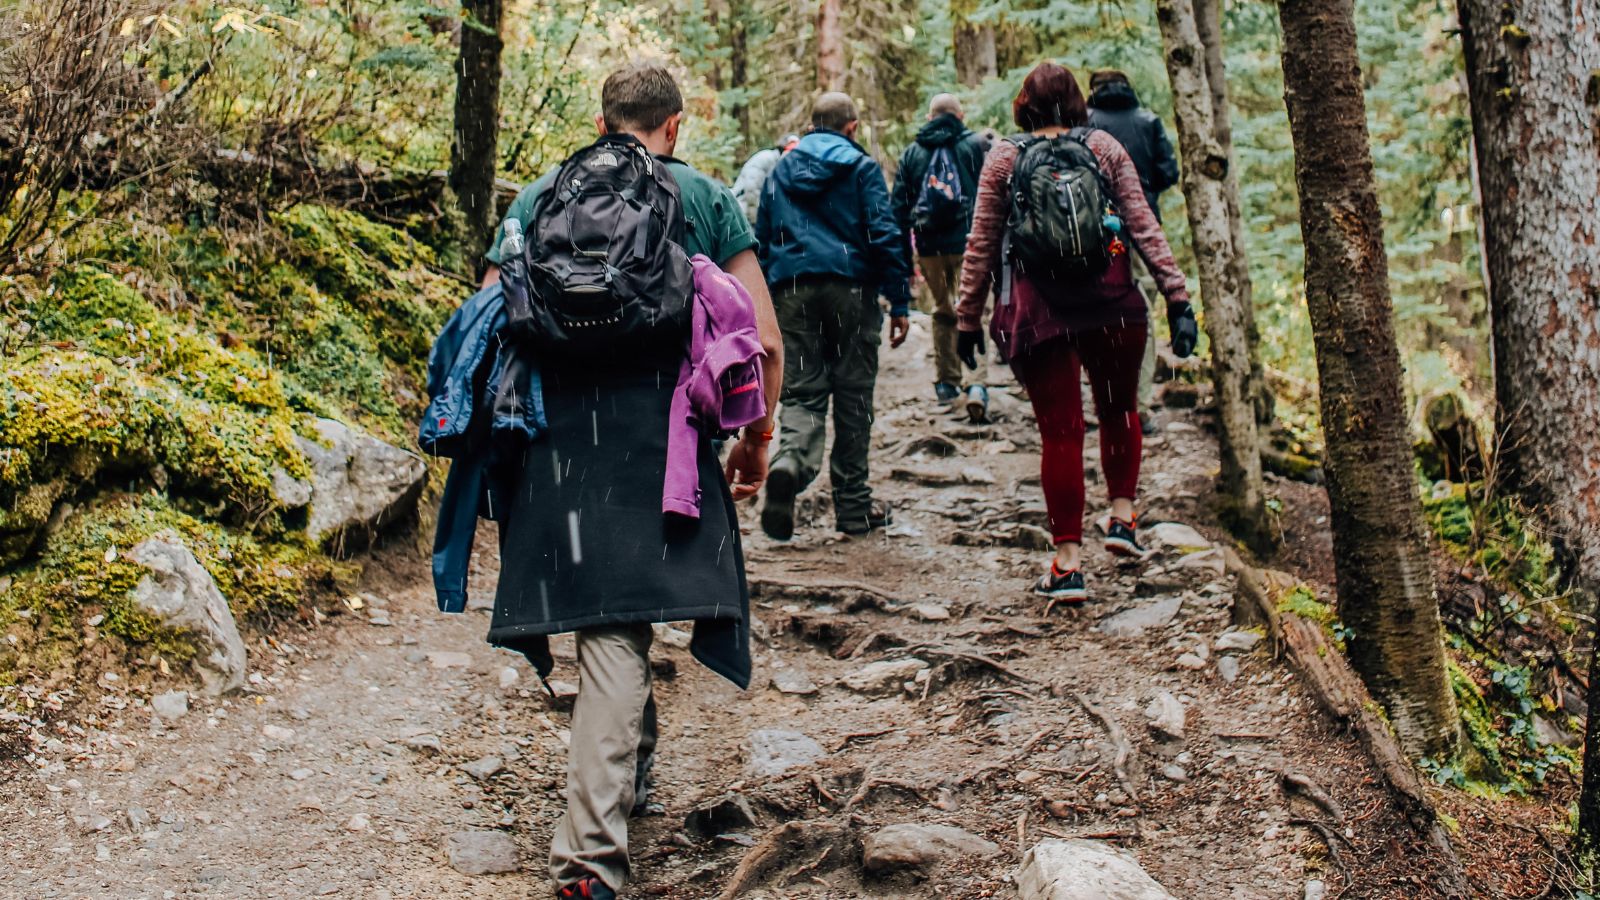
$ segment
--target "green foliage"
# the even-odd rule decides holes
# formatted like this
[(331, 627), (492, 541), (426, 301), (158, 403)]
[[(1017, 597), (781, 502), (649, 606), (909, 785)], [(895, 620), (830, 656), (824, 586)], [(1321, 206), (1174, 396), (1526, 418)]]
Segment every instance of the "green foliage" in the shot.
[(1459, 640), (1454, 640), (1455, 649), (1471, 668), (1488, 675), (1485, 684), (1454, 659), (1447, 659), (1447, 671), (1469, 748), (1454, 761), (1424, 760), (1423, 769), (1437, 782), (1483, 794), (1524, 794), (1545, 782), (1552, 769), (1560, 768), (1572, 773), (1579, 772), (1579, 761), (1573, 750), (1541, 742), (1533, 719), (1540, 702), (1531, 694), (1531, 674), (1528, 668), (1509, 666), (1496, 660), (1474, 656)]
[[(1445, 548), (1458, 557), (1479, 567), (1484, 574), (1522, 596), (1537, 599), (1555, 597), (1561, 593), (1559, 571), (1554, 558), (1554, 549), (1527, 518), (1520, 505), (1511, 498), (1486, 496), (1484, 484), (1463, 485), (1438, 482), (1431, 490), (1424, 486), (1424, 513), (1433, 531)], [(1502, 598), (1503, 603), (1522, 603), (1509, 597)]]

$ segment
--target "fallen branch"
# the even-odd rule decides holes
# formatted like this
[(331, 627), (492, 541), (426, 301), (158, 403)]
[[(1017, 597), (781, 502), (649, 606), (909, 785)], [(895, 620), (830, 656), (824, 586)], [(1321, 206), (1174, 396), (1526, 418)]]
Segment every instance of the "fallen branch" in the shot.
[(766, 579), (755, 578), (749, 580), (749, 588), (752, 596), (770, 593), (780, 596), (791, 596), (798, 595), (812, 597), (820, 595), (833, 600), (838, 600), (843, 596), (851, 594), (871, 596), (896, 605), (903, 605), (906, 601), (894, 593), (870, 584), (852, 581), (828, 582), (800, 581), (778, 582)]
[(1256, 569), (1244, 563), (1232, 548), (1223, 547), (1227, 570), (1237, 578), (1234, 612), (1235, 622), (1265, 625), (1277, 651), (1286, 657), (1326, 714), (1354, 731), (1396, 804), (1417, 835), (1432, 847), (1439, 870), (1437, 888), (1446, 896), (1471, 896), (1462, 865), (1438, 816), (1427, 797), (1420, 777), (1380, 715), (1376, 704), (1343, 655), (1328, 639), (1320, 624), (1277, 608), (1277, 592), (1297, 582), (1292, 576)]
[(1080, 692), (1074, 692), (1074, 696), (1087, 712), (1101, 723), (1114, 748), (1113, 770), (1119, 782), (1131, 800), (1137, 801), (1138, 793), (1127, 770), (1127, 764), (1132, 754), (1132, 746), (1120, 724), (1105, 710)]
[(813, 772), (810, 776), (810, 782), (817, 792), (819, 796), (819, 800), (825, 800), (834, 805), (838, 805), (838, 798), (824, 786), (820, 773)]
[(845, 735), (837, 742), (832, 752), (836, 753), (842, 750), (854, 741), (879, 737), (899, 732), (899, 728), (886, 728), (870, 731), (856, 732)]
[(871, 792), (879, 788), (896, 788), (907, 791), (915, 796), (920, 800), (926, 801), (924, 786), (915, 784), (901, 779), (868, 775), (856, 791), (845, 803), (844, 810), (848, 811), (865, 802)]

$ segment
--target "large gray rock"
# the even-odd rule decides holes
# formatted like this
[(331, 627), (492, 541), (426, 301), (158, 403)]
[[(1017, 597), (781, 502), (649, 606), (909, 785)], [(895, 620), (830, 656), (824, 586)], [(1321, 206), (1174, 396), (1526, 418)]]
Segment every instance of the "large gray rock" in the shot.
[(152, 614), (166, 626), (186, 631), (195, 639), (199, 649), (193, 662), (202, 682), (204, 694), (215, 695), (238, 689), (244, 685), (247, 666), (246, 650), (230, 609), (211, 576), (187, 547), (170, 535), (146, 539), (130, 551), (128, 559), (150, 570), (133, 589), (132, 598), (138, 606)]
[[(427, 469), (422, 457), (384, 442), (364, 432), (333, 420), (319, 418), (314, 424), (319, 439), (297, 438), (312, 470), (307, 533), (314, 540), (361, 534), (380, 528), (411, 511), (425, 484)], [(280, 500), (297, 499), (304, 495), (287, 483), (276, 487)]]
[(1139, 605), (1108, 617), (1095, 626), (1095, 630), (1108, 635), (1118, 637), (1135, 637), (1149, 630), (1165, 628), (1180, 611), (1183, 601), (1181, 596), (1172, 595)]
[(873, 662), (843, 677), (840, 683), (848, 689), (862, 693), (895, 693), (900, 691), (904, 682), (912, 679), (921, 671), (929, 667), (927, 662), (914, 657)]
[(1177, 900), (1148, 874), (1131, 854), (1097, 841), (1047, 839), (1036, 845), (1025, 855), (1018, 879), (1018, 897), (1022, 900)]
[(880, 874), (909, 869), (927, 869), (951, 857), (960, 856), (995, 857), (1001, 849), (994, 843), (961, 829), (949, 826), (902, 823), (887, 826), (867, 836), (863, 842), (863, 866), (868, 873)]
[(825, 756), (826, 752), (817, 741), (799, 732), (779, 729), (766, 729), (753, 732), (749, 735), (747, 747), (748, 759), (747, 768), (750, 774), (757, 777), (770, 777), (782, 774), (792, 768), (809, 764)]
[(479, 875), (514, 872), (520, 868), (516, 845), (511, 835), (501, 831), (474, 830), (454, 833), (447, 838), (446, 849), (450, 863), (457, 870), (468, 875)]
[(1212, 549), (1212, 543), (1191, 526), (1172, 522), (1163, 522), (1141, 529), (1151, 544), (1157, 548), (1172, 550), (1182, 554), (1197, 553)]

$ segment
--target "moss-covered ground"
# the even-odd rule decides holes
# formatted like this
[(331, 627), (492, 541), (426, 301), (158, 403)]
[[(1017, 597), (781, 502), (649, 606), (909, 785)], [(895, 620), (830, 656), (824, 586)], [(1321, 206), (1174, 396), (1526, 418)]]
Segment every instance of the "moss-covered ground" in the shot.
[(337, 417), (407, 447), (424, 397), (425, 359), (433, 337), (465, 291), (464, 283), (439, 269), (433, 250), (399, 231), (347, 211), (304, 204), (272, 215), (264, 226), (242, 234), (207, 225), (106, 224), (78, 231), (64, 262), (48, 271), (0, 283), (0, 373), (0, 681), (63, 676), (85, 659), (113, 652), (134, 661), (182, 660), (194, 651), (184, 635), (163, 629), (126, 599), (144, 573), (123, 554), (140, 540), (158, 534), (177, 537), (197, 555), (243, 623), (283, 612), (336, 585), (350, 570), (308, 543), (273, 494), (274, 476), (306, 477), (310, 472), (296, 440), (317, 416)]

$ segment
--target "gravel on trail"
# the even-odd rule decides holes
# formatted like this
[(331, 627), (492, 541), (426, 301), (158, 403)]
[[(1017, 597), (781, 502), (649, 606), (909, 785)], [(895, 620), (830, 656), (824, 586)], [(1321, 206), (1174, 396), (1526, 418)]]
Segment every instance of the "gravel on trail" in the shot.
[[(780, 545), (760, 535), (755, 508), (744, 510), (756, 618), (752, 690), (742, 693), (697, 665), (677, 640), (658, 641), (655, 654), (662, 732), (651, 811), (631, 829), (636, 881), (625, 897), (1013, 897), (1022, 855), (1041, 841), (1087, 839), (1125, 852), (1172, 895), (1188, 898), (1298, 898), (1354, 875), (1380, 896), (1407, 839), (1358, 746), (1328, 722), (1289, 671), (1230, 625), (1231, 583), (1204, 560), (1178, 565), (1220, 539), (1204, 497), (1217, 457), (1202, 411), (1163, 409), (1158, 419), (1179, 424), (1148, 440), (1141, 509), (1144, 523), (1174, 522), (1148, 560), (1115, 566), (1092, 529), (1085, 552), (1093, 600), (1081, 608), (1052, 610), (1026, 591), (1048, 558), (1038, 548), (1044, 517), (1033, 416), (1010, 382), (994, 386), (994, 422), (975, 426), (933, 407), (926, 318), (918, 318), (906, 347), (884, 351), (874, 455), (875, 484), (897, 517), (889, 532), (850, 540), (833, 533), (825, 480), (799, 498), (796, 540)], [(369, 561), (363, 589), (383, 615), (339, 614), (320, 626), (247, 634), (250, 677), (241, 693), (207, 698), (175, 680), (150, 695), (105, 677), (22, 758), (0, 758), (5, 833), (3, 897), (495, 898), (547, 895), (542, 865), (561, 804), (570, 696), (550, 699), (521, 657), (486, 646), (484, 603), (457, 617), (435, 612), (424, 559), (390, 548)], [(1282, 787), (1286, 771), (1320, 785), (1352, 818), (1324, 829), (1298, 824), (1324, 814)], [(476, 600), (493, 590), (493, 533), (485, 528), (471, 582)], [(575, 680), (571, 637), (554, 640), (558, 679)], [(1090, 434), (1091, 504), (1105, 504)]]

